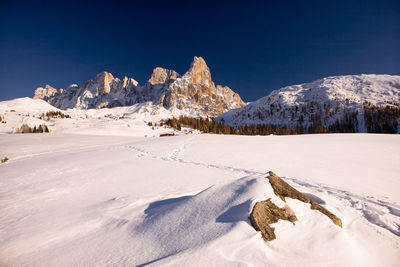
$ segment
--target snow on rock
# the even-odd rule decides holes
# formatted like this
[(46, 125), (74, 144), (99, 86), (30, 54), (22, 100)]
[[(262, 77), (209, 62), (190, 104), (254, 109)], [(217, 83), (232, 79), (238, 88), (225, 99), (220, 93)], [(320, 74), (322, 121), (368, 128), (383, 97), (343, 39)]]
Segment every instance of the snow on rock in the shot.
[(188, 117), (215, 117), (231, 109), (243, 107), (245, 104), (238, 94), (234, 93), (230, 88), (226, 86), (224, 87), (219, 85), (215, 86), (211, 79), (211, 73), (203, 58), (199, 57), (195, 57), (188, 71), (182, 77), (175, 80), (170, 86), (162, 100), (163, 106), (167, 108), (172, 108), (186, 111)]
[(216, 85), (212, 82), (210, 71), (203, 58), (199, 57), (195, 57), (188, 71), (181, 77), (177, 72), (158, 67), (154, 69), (149, 80), (143, 86), (139, 86), (135, 79), (125, 77), (121, 80), (113, 77), (113, 75), (107, 72), (103, 72), (99, 74), (92, 80), (85, 82), (82, 86), (72, 85), (65, 89), (58, 92), (55, 88), (47, 89), (37, 88), (33, 97), (43, 99), (56, 107), (64, 110), (73, 108), (78, 109), (91, 109), (110, 108), (118, 106), (129, 106), (140, 103), (151, 102), (155, 105), (159, 106), (176, 113), (176, 109), (186, 116), (205, 117), (215, 117), (233, 108), (239, 108), (245, 105), (238, 94), (234, 93), (229, 87)]
[(44, 88), (40, 87), (35, 90), (34, 94), (33, 99), (42, 99), (51, 97), (57, 93), (58, 93), (57, 89), (54, 88), (49, 85), (46, 85)]
[[(361, 115), (363, 114), (363, 105), (366, 101), (373, 105), (392, 105), (400, 103), (400, 76), (392, 75), (363, 74), (359, 75), (333, 76), (311, 82), (298, 85), (288, 86), (274, 91), (267, 96), (253, 102), (242, 108), (231, 110), (221, 115), (218, 119), (228, 124), (233, 126), (257, 124), (271, 124), (293, 128), (300, 124), (305, 126), (309, 126), (315, 118), (315, 114), (319, 114), (322, 119), (324, 126), (332, 125), (337, 119), (341, 120), (345, 110), (351, 112), (356, 112)], [(362, 116), (359, 115), (358, 132), (366, 132)]]

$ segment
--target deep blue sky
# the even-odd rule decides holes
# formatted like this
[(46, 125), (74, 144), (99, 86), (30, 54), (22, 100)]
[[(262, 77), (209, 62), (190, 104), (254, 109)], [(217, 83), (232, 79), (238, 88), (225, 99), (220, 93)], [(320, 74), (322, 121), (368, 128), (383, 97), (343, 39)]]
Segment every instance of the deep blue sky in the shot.
[(158, 1), (120, 1), (96, 1), (83, 3), (68, 1), (0, 1), (0, 100), (32, 95), (34, 89), (47, 83), (57, 88), (65, 88), (72, 83), (80, 84), (104, 70), (111, 72), (116, 77), (130, 76), (143, 85), (149, 77), (153, 68), (159, 66), (176, 70), (182, 75), (187, 69), (194, 56), (202, 56), (210, 67), (213, 79), (218, 84), (227, 85), (240, 94), (245, 101), (253, 101), (283, 86), (311, 81), (325, 76), (366, 73), (400, 74), (400, 0), (360, 1), (233, 1), (227, 2), (219, 1)]

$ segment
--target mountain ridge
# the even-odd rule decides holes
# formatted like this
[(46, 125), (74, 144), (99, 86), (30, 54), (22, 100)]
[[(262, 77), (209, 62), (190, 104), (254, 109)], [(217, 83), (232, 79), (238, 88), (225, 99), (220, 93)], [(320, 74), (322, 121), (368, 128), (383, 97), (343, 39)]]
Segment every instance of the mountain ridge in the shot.
[(130, 106), (138, 103), (151, 102), (158, 106), (168, 109), (176, 109), (181, 110), (183, 114), (190, 114), (190, 116), (207, 117), (215, 117), (233, 108), (239, 108), (245, 105), (239, 95), (226, 86), (215, 85), (212, 80), (210, 70), (202, 57), (194, 57), (189, 69), (183, 76), (173, 70), (156, 67), (153, 71), (148, 81), (141, 87), (137, 81), (132, 78), (124, 77), (122, 80), (105, 71), (100, 73), (93, 79), (83, 83), (81, 86), (74, 84), (65, 89), (58, 90), (48, 85), (36, 89), (34, 93), (34, 99), (42, 99), (54, 106), (64, 110), (70, 108), (85, 109), (124, 106)]
[[(302, 128), (307, 129), (317, 125), (327, 129), (335, 125), (347, 123), (354, 123), (354, 132), (367, 132), (367, 128), (365, 114), (370, 109), (374, 110), (378, 108), (384, 109), (386, 106), (396, 108), (400, 107), (400, 75), (373, 74), (361, 74), (359, 75), (353, 75), (331, 76), (316, 80), (312, 82), (288, 86), (273, 91), (268, 95), (257, 100), (240, 109), (233, 109), (219, 116), (216, 120), (227, 124), (236, 127), (242, 126), (267, 124), (286, 127), (290, 129)], [(397, 118), (397, 122), (393, 125), (396, 129), (399, 118)]]
[(49, 85), (35, 89), (34, 99), (42, 99), (54, 106), (64, 110), (69, 108), (82, 109), (90, 109), (111, 108), (119, 106), (132, 106), (138, 104), (145, 104), (143, 111), (158, 115), (164, 114), (165, 119), (175, 117), (215, 118), (215, 120), (236, 128), (243, 126), (260, 125), (271, 125), (293, 130), (297, 133), (340, 132), (399, 132), (400, 118), (399, 114), (400, 104), (400, 75), (374, 74), (346, 75), (325, 77), (311, 82), (287, 86), (273, 91), (268, 95), (250, 103), (245, 103), (240, 97), (227, 86), (215, 85), (211, 77), (211, 72), (203, 58), (195, 56), (189, 68), (182, 76), (174, 70), (157, 67), (153, 70), (148, 81), (142, 86), (132, 78), (124, 77), (122, 80), (107, 72), (101, 72), (95, 78), (84, 83), (80, 86), (73, 84), (66, 89), (57, 90)]

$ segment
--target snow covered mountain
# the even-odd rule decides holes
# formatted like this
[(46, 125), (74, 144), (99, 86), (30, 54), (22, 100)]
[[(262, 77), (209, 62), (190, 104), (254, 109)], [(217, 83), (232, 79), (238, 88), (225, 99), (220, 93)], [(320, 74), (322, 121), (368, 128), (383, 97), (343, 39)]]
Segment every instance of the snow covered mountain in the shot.
[(195, 56), (189, 70), (182, 76), (173, 70), (169, 70), (158, 67), (154, 69), (150, 78), (145, 85), (141, 86), (134, 79), (125, 77), (121, 80), (114, 77), (111, 73), (105, 72), (100, 73), (92, 80), (87, 81), (81, 86), (73, 84), (66, 89), (57, 90), (47, 84), (44, 88), (40, 87), (35, 90), (34, 99), (42, 99), (48, 102), (52, 105), (60, 109), (76, 108), (77, 109), (86, 109), (122, 106), (130, 106), (139, 103), (150, 102), (159, 107), (163, 107), (169, 110), (180, 110), (182, 114), (189, 116), (214, 117), (219, 115), (233, 108), (240, 108), (245, 105), (240, 96), (226, 86), (215, 85), (212, 80), (210, 71), (203, 58)]
[[(287, 127), (291, 129), (301, 128), (306, 130), (315, 127), (330, 128), (334, 130), (341, 127), (348, 131), (363, 132), (369, 131), (371, 121), (380, 119), (382, 124), (386, 118), (383, 114), (377, 119), (373, 111), (380, 109), (385, 115), (385, 108), (389, 108), (389, 114), (393, 113), (391, 107), (398, 110), (400, 102), (400, 76), (390, 75), (363, 74), (359, 75), (334, 76), (325, 78), (309, 83), (284, 87), (242, 108), (231, 110), (221, 115), (216, 119), (229, 125), (234, 126), (261, 124), (270, 124)], [(392, 124), (387, 127), (397, 127), (398, 120), (393, 122), (393, 116), (389, 116)]]

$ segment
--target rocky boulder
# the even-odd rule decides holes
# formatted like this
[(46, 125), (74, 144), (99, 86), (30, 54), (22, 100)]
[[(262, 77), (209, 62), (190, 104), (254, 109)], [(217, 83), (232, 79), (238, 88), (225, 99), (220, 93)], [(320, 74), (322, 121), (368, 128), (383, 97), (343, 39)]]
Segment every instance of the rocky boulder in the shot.
[(261, 231), (262, 237), (265, 241), (270, 241), (276, 238), (274, 231), (274, 228), (269, 225), (275, 223), (280, 219), (283, 220), (287, 220), (293, 223), (297, 220), (297, 218), (294, 213), (288, 205), (285, 205), (284, 208), (280, 208), (273, 203), (270, 198), (266, 200), (262, 201), (256, 203), (249, 217), (250, 221), (252, 225), (257, 231)]
[[(279, 220), (286, 220), (294, 223), (298, 219), (293, 211), (287, 204), (282, 208), (279, 207), (272, 202), (270, 198), (256, 203), (253, 208), (249, 216), (249, 219), (252, 225), (257, 231), (261, 231), (262, 237), (265, 241), (270, 241), (276, 238), (273, 227), (269, 225), (275, 223)], [(331, 219), (333, 223), (342, 228), (342, 220), (329, 211), (294, 188), (284, 181), (270, 170), (268, 178), (275, 194), (281, 198), (286, 203), (286, 197), (299, 200), (306, 203), (311, 203), (310, 208), (317, 210)]]
[(299, 200), (305, 203), (311, 203), (311, 208), (319, 211), (331, 219), (333, 223), (342, 228), (342, 223), (341, 219), (329, 211), (294, 188), (284, 181), (274, 173), (270, 170), (268, 178), (271, 185), (273, 189), (275, 194), (281, 198), (284, 202), (286, 197)]

